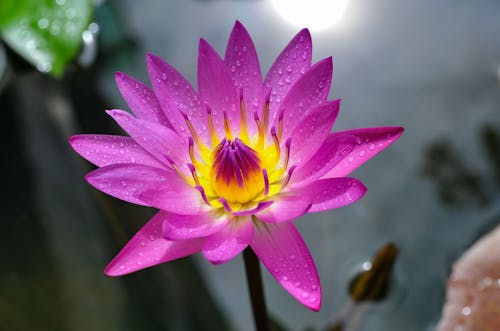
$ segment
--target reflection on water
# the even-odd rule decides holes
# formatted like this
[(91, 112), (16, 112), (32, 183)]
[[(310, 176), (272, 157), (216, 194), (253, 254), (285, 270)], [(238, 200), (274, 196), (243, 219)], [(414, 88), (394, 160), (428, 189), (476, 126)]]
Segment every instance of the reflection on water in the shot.
[(481, 144), (482, 156), (488, 165), (487, 171), (482, 173), (481, 170), (467, 164), (464, 158), (465, 151), (458, 149), (453, 142), (448, 139), (444, 139), (433, 143), (427, 147), (424, 153), (424, 159), (422, 169), (422, 174), (430, 178), (433, 182), (438, 195), (442, 202), (447, 205), (460, 208), (469, 207), (473, 205), (485, 206), (493, 200), (500, 190), (500, 130), (490, 124), (483, 126), (478, 135), (477, 143)]

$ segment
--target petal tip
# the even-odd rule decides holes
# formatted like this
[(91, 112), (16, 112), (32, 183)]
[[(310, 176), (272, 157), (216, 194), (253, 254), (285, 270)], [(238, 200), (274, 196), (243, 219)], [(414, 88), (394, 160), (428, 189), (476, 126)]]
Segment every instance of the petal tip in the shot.
[(116, 72), (115, 73), (115, 80), (118, 84), (118, 82), (123, 80), (129, 76), (124, 73), (119, 71), (118, 71)]
[(115, 267), (114, 269), (114, 264), (110, 263), (104, 270), (104, 275), (108, 277), (116, 277), (124, 275), (122, 274), (124, 273), (120, 273)]
[(68, 141), (69, 145), (73, 148), (75, 149), (75, 144), (79, 138), (80, 135), (74, 135), (72, 136), (68, 139)]

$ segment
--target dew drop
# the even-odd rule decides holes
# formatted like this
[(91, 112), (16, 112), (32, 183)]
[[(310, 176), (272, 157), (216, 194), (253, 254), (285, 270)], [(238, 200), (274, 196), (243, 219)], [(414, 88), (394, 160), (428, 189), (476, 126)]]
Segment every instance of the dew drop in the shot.
[(369, 149), (372, 151), (375, 149), (375, 145), (372, 143), (369, 145)]
[(38, 27), (41, 29), (45, 29), (49, 26), (49, 22), (48, 19), (44, 18), (41, 18), (38, 22)]

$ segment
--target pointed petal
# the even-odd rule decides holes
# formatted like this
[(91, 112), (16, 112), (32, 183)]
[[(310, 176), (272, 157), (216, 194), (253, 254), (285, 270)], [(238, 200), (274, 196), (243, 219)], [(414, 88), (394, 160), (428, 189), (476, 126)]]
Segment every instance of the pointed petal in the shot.
[(270, 102), (270, 108), (271, 118), (275, 118), (279, 109), (280, 104), (290, 88), (311, 66), (312, 52), (312, 45), (310, 33), (307, 29), (303, 29), (294, 37), (277, 58), (271, 67), (265, 79), (264, 84), (265, 94), (270, 93), (271, 97)]
[(152, 90), (141, 82), (121, 72), (116, 72), (115, 79), (116, 83), (123, 97), (136, 117), (145, 120), (159, 123), (171, 129), (173, 129), (163, 111), (161, 106)]
[[(334, 100), (315, 107), (311, 112), (311, 114), (305, 117), (290, 134), (291, 139), (290, 154), (290, 164), (299, 166), (307, 162), (311, 157), (317, 151), (328, 136), (331, 129), (338, 114), (340, 102), (340, 100)], [(288, 137), (284, 137), (284, 142)]]
[(271, 223), (257, 223), (254, 238), (251, 247), (273, 277), (294, 297), (305, 306), (314, 311), (319, 311), (321, 304), (321, 293), (320, 282), (314, 262), (308, 249), (300, 234), (292, 222), (275, 224)]
[(351, 130), (335, 133), (334, 136), (339, 138), (345, 136), (350, 136), (355, 137), (356, 143), (350, 154), (349, 154), (326, 174), (322, 178), (339, 177), (348, 175), (360, 166), (396, 141), (402, 134), (404, 130), (402, 127), (377, 127), (375, 128), (368, 128)]
[(137, 119), (125, 111), (114, 109), (107, 112), (137, 143), (159, 160), (169, 167), (171, 167), (171, 161), (175, 162), (177, 166), (181, 167), (188, 173), (186, 163), (189, 160), (188, 147), (187, 141), (184, 140), (173, 131), (159, 124)]
[(169, 217), (168, 213), (160, 211), (141, 229), (132, 238), (112, 261), (109, 263), (104, 272), (108, 276), (120, 276), (159, 264), (180, 258), (199, 252), (202, 246), (202, 239), (196, 239), (172, 242), (162, 238), (162, 223)]
[(353, 203), (362, 198), (366, 191), (366, 187), (358, 180), (354, 178), (343, 177), (341, 178), (336, 178), (322, 179), (289, 193), (310, 199), (312, 203), (312, 205), (308, 212), (315, 212), (324, 211), (341, 207)]
[(141, 205), (153, 207), (180, 214), (199, 214), (203, 212), (202, 206), (202, 201), (198, 191), (191, 187), (175, 172), (170, 170), (135, 164), (116, 164), (97, 169), (87, 174), (86, 178), (89, 183), (97, 189), (105, 193), (122, 200)]
[(226, 262), (233, 258), (246, 248), (253, 238), (254, 232), (254, 225), (250, 218), (246, 218), (235, 220), (230, 220), (228, 224), (220, 231), (205, 239), (203, 247), (203, 253), (206, 259), (215, 264), (221, 264)]
[(239, 100), (238, 95), (229, 71), (224, 62), (217, 53), (204, 39), (200, 39), (198, 63), (198, 86), (201, 99), (211, 107), (214, 124), (217, 133), (219, 137), (223, 137), (224, 128), (223, 121), (223, 113), (226, 112), (234, 135), (238, 135), (240, 124)]
[(161, 105), (166, 116), (179, 135), (186, 137), (191, 135), (182, 116), (181, 111), (187, 114), (194, 127), (200, 136), (208, 136), (206, 127), (207, 123), (206, 111), (201, 106), (199, 96), (188, 81), (174, 68), (169, 64), (153, 54), (147, 54), (147, 62), (150, 79), (155, 93)]
[(216, 218), (212, 212), (210, 212), (197, 215), (184, 215), (172, 214), (163, 224), (163, 235), (166, 240), (182, 240), (209, 236), (217, 232), (227, 224), (227, 218), (223, 217)]
[(243, 91), (243, 100), (246, 108), (247, 122), (249, 127), (250, 137), (258, 130), (253, 119), (253, 114), (257, 111), (260, 115), (263, 108), (264, 97), (261, 71), (258, 58), (252, 39), (243, 25), (238, 21), (236, 21), (229, 39), (225, 54), (225, 62), (238, 89)]
[(261, 221), (274, 223), (281, 222), (286, 222), (291, 221), (303, 215), (308, 211), (311, 206), (311, 201), (308, 197), (294, 196), (290, 196), (286, 195), (278, 198), (273, 204), (273, 205), (255, 214), (256, 217)]
[(333, 168), (350, 154), (356, 145), (356, 141), (355, 137), (347, 135), (342, 135), (330, 134), (317, 151), (305, 164), (297, 168), (294, 172), (288, 187), (292, 188), (305, 185), (314, 181), (320, 178)]
[(136, 143), (134, 140), (129, 137), (109, 135), (85, 134), (83, 135), (75, 135), (70, 138), (70, 143), (75, 151), (90, 162), (100, 167), (120, 163), (136, 163), (161, 168), (165, 166), (157, 160)]
[[(283, 112), (283, 136), (288, 137), (294, 128), (309, 114), (314, 106), (321, 104), (326, 101), (329, 93), (332, 77), (333, 67), (332, 58), (330, 57), (320, 61), (314, 65), (302, 76), (292, 86), (285, 96), (279, 109), (279, 113)], [(274, 124), (276, 125), (279, 117), (275, 117)]]

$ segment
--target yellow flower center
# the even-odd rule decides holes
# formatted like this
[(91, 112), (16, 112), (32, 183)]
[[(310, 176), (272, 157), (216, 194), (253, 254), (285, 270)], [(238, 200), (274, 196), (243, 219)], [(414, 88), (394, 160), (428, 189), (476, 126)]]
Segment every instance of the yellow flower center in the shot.
[[(238, 137), (234, 138), (228, 118), (224, 113), (224, 124), (225, 136), (220, 140), (214, 128), (211, 110), (207, 107), (208, 126), (210, 134), (211, 146), (203, 143), (194, 128), (187, 115), (183, 114), (184, 118), (192, 136), (189, 140), (189, 152), (192, 164), (188, 164), (191, 171), (191, 177), (182, 176), (198, 190), (206, 203), (216, 209), (222, 208), (227, 212), (232, 212), (254, 208), (260, 202), (278, 194), (284, 186), (288, 183), (294, 167), (288, 168), (290, 140), (286, 140), (285, 153), (281, 153), (280, 141), (282, 129), (282, 116), (280, 116), (277, 130), (273, 126), (268, 132), (269, 112), (269, 100), (265, 103), (262, 121), (256, 112), (253, 116), (259, 132), (249, 138), (245, 108), (242, 97), (240, 95), (240, 131)], [(284, 175), (288, 169), (288, 176)]]

